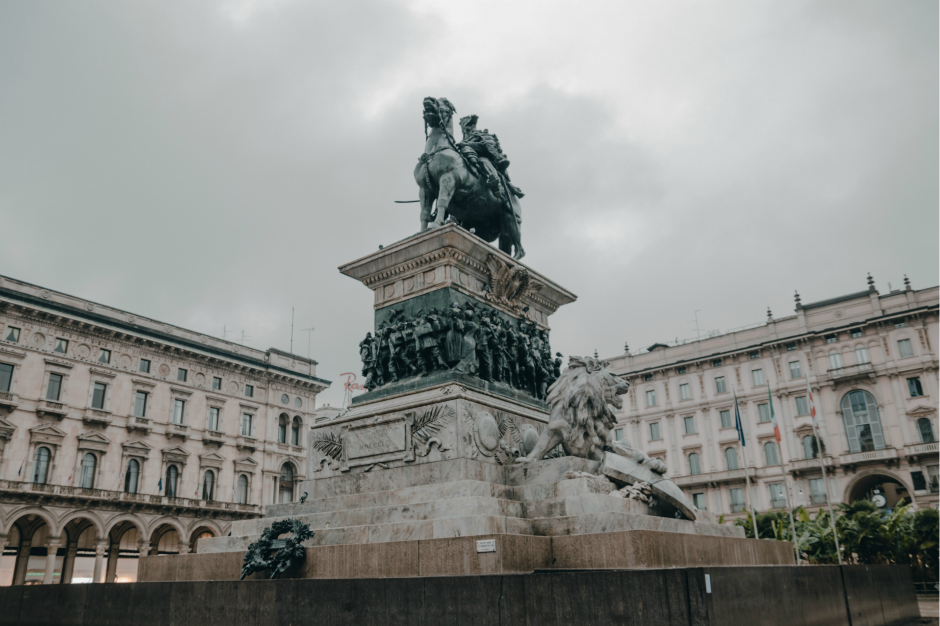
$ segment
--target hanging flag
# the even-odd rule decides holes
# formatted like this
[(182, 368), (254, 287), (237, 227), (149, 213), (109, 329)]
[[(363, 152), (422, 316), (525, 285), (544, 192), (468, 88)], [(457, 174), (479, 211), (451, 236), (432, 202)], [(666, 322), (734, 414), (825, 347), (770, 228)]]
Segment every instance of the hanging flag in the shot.
[(745, 435), (744, 437), (743, 427), (739, 410), (738, 401), (736, 395), (736, 391), (733, 390), (734, 399), (735, 423), (735, 427), (737, 431), (740, 443), (741, 443), (742, 447), (746, 446)]
[(775, 437), (778, 446), (781, 442), (781, 436), (779, 427), (776, 419), (774, 410), (773, 405), (772, 397), (770, 389), (768, 384), (768, 396), (770, 415), (771, 421), (773, 425)]
[(25, 463), (25, 458), (23, 462), (22, 462), (17, 475), (18, 477), (21, 476)]
[(67, 483), (71, 483), (73, 479), (74, 473), (74, 469), (67, 480)]
[(158, 482), (158, 493), (162, 493), (163, 491), (163, 485), (162, 476)]
[(813, 396), (808, 378), (808, 376), (806, 381), (807, 389), (807, 395), (808, 409), (812, 419), (812, 423), (814, 434), (817, 438), (817, 441), (821, 441), (820, 436), (820, 431)]

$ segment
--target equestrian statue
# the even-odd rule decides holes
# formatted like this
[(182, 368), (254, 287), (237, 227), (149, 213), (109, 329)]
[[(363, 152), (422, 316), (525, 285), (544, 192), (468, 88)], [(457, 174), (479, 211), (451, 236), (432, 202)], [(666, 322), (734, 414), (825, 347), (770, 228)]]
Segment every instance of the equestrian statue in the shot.
[(460, 143), (455, 142), (453, 134), (453, 119), (456, 109), (446, 98), (427, 98), (423, 101), (426, 139), (425, 149), (419, 160), (414, 173), (419, 192), (421, 230), (442, 226), (446, 220), (454, 221), (488, 242), (498, 241), (499, 249), (519, 260), (525, 255), (521, 242), (521, 208), (519, 200), (524, 194), (511, 183), (508, 173), (509, 162), (502, 150), (496, 135), (476, 128), (477, 116), (472, 115), (459, 119), (463, 137)]

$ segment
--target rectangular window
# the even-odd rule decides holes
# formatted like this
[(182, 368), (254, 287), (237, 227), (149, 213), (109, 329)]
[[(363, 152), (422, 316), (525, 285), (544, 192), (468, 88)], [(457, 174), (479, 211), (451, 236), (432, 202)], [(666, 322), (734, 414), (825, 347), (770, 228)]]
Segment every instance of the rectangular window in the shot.
[(841, 354), (835, 352), (828, 355), (829, 365), (830, 370), (838, 370), (843, 367), (843, 363)]
[(656, 440), (661, 440), (660, 429), (660, 422), (654, 422), (649, 424), (650, 434), (650, 441)]
[(246, 385), (245, 388), (245, 396), (248, 397), (253, 397), (254, 387), (251, 385)]
[(212, 389), (215, 390), (221, 390), (222, 380), (220, 377), (213, 377), (212, 384)]
[(687, 373), (687, 367), (685, 366), (679, 366), (681, 367), (677, 367), (677, 374), (681, 375)]
[(820, 504), (826, 502), (825, 488), (823, 483), (823, 479), (819, 478), (820, 479), (810, 479), (811, 501), (812, 504)]
[(135, 396), (134, 416), (139, 417), (146, 417), (146, 412), (148, 395), (146, 392), (138, 391)]
[(104, 409), (107, 386), (105, 383), (96, 382), (93, 389), (92, 408), (102, 410)]
[(68, 347), (68, 341), (66, 340), (57, 338), (55, 341), (54, 352), (59, 353), (63, 353), (63, 354), (67, 353)]
[(251, 437), (252, 429), (252, 415), (246, 413), (242, 415), (241, 428), (241, 435), (247, 437)]
[(922, 385), (919, 377), (915, 377), (907, 379), (908, 384), (909, 388), (909, 392), (911, 397), (920, 397), (924, 395)]
[(798, 416), (807, 415), (809, 414), (809, 409), (807, 400), (807, 396), (800, 396), (796, 398), (796, 410)]
[(178, 373), (177, 380), (180, 381), (185, 382), (187, 379), (188, 370), (181, 368), (178, 369)]
[(54, 373), (50, 373), (46, 399), (53, 401), (59, 401), (63, 379), (62, 375)]
[(109, 364), (111, 356), (111, 351), (104, 349), (100, 349), (99, 354), (98, 363)]
[[(619, 428), (615, 429), (615, 440), (620, 442), (623, 438), (623, 430), (622, 428)], [(296, 442), (292, 442), (295, 444), (296, 446)]]
[(685, 434), (692, 434), (696, 433), (695, 428), (694, 416), (684, 417), (684, 424)]
[(752, 378), (754, 386), (763, 386), (765, 383), (764, 375), (762, 369), (756, 369), (752, 371)]
[(173, 424), (183, 424), (183, 418), (185, 405), (185, 401), (180, 399), (174, 399), (173, 420)]
[(730, 410), (723, 410), (718, 413), (720, 414), (721, 428), (732, 428), (731, 414)]
[(9, 393), (11, 388), (14, 366), (9, 364), (0, 363), (0, 392)]
[(14, 343), (18, 343), (20, 335), (20, 329), (13, 327), (8, 327), (7, 332), (5, 338), (6, 341)]
[(693, 493), (693, 503), (696, 509), (702, 511), (706, 510), (706, 501), (704, 493)]
[(219, 431), (219, 416), (220, 412), (219, 408), (214, 407), (210, 407), (209, 412), (209, 418), (208, 429), (214, 431)]
[(786, 504), (786, 500), (784, 492), (784, 487), (782, 483), (775, 483), (769, 485), (771, 504), (771, 508), (784, 508)]
[(797, 379), (802, 377), (801, 365), (799, 361), (790, 361), (789, 364), (791, 379)]
[(830, 335), (825, 337), (826, 343), (829, 344), (835, 343), (838, 341), (837, 336), (833, 335)]
[(769, 404), (766, 403), (762, 404), (758, 404), (759, 418), (759, 422), (763, 423), (771, 421), (770, 410)]
[(760, 357), (760, 352), (758, 351), (753, 351), (749, 352), (749, 358), (752, 360), (761, 358)]
[(851, 337), (854, 338), (859, 338), (863, 336), (863, 330), (861, 329), (853, 329), (851, 332)]
[(928, 480), (928, 485), (931, 493), (936, 493), (940, 492), (940, 466), (937, 465), (927, 466)]
[(786, 344), (786, 347), (787, 351), (794, 351), (797, 349), (797, 345), (795, 342), (791, 342)]
[(150, 360), (145, 359), (141, 359), (139, 371), (145, 373), (149, 373), (151, 364)]
[(716, 389), (716, 393), (723, 393), (727, 391), (725, 377), (721, 376), (722, 377), (716, 377), (715, 380)]
[(856, 363), (860, 365), (871, 363), (870, 362), (869, 354), (867, 348), (863, 347), (859, 347), (855, 349)]
[(914, 355), (910, 339), (903, 339), (898, 341), (898, 345), (900, 353), (901, 358), (913, 357)]
[(651, 374), (645, 374), (644, 377), (644, 381), (652, 381), (653, 379), (653, 375)]
[(722, 364), (722, 359), (718, 358), (720, 359), (714, 359), (712, 362), (712, 366), (715, 367), (720, 367)]
[(648, 407), (655, 406), (656, 404), (656, 397), (655, 390), (646, 390), (646, 403)]
[(734, 513), (744, 511), (744, 497), (742, 488), (734, 488), (730, 489), (731, 501), (731, 509)]
[(687, 400), (691, 399), (690, 385), (686, 383), (679, 386), (680, 396), (680, 400)]

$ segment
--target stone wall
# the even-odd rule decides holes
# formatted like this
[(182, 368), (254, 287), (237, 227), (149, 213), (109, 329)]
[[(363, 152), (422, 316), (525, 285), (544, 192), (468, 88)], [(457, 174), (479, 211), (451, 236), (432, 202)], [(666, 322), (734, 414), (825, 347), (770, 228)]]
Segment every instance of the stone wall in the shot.
[(492, 624), (591, 625), (619, 624), (636, 626), (758, 624), (766, 626), (800, 626), (844, 624), (900, 625), (918, 618), (918, 606), (907, 566), (791, 566), (785, 567), (558, 572), (521, 575), (371, 579), (367, 580), (301, 580), (159, 583), (22, 587), (0, 588), (0, 624), (94, 625), (115, 624), (194, 626), (275, 624), (347, 626), (389, 625), (428, 626)]

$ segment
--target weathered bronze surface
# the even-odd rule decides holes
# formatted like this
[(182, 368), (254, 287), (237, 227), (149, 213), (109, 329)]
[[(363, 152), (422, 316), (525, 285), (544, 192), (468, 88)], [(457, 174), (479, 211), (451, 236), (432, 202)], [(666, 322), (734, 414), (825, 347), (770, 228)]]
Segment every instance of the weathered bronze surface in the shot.
[[(314, 533), (310, 530), (309, 525), (294, 519), (277, 521), (263, 531), (258, 541), (249, 545), (249, 548), (245, 555), (240, 580), (255, 572), (270, 570), (272, 579), (287, 570), (294, 562), (304, 560), (306, 552), (301, 543), (313, 537)], [(283, 539), (278, 538), (285, 533), (292, 533), (291, 537)]]

